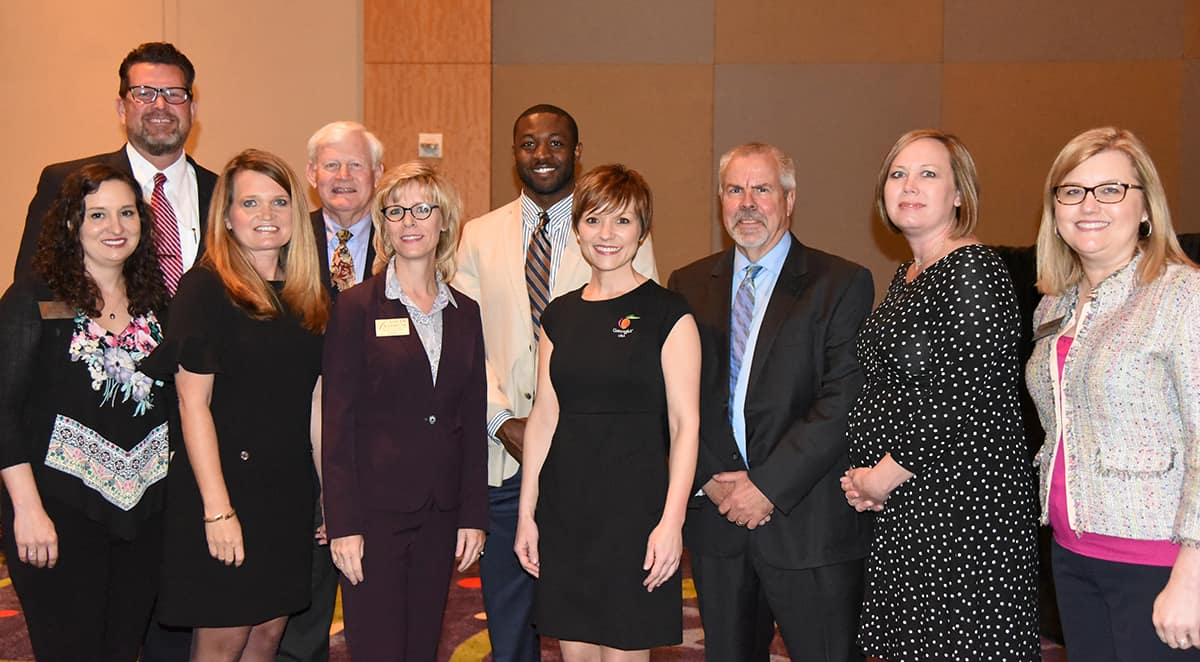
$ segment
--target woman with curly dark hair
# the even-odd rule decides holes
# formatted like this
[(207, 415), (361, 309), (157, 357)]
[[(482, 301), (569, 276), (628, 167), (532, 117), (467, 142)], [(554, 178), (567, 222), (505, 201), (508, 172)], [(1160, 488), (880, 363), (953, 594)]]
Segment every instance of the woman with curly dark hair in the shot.
[(6, 491), (0, 525), (5, 533), (4, 549), (37, 660), (136, 660), (155, 597), (162, 535), (163, 484), (168, 462), (167, 407), (160, 406), (162, 384), (140, 372), (141, 363), (163, 339), (159, 320), (168, 297), (150, 239), (152, 215), (132, 177), (103, 164), (91, 164), (69, 176), (44, 222), (32, 273), (19, 278), (0, 299), (0, 472)]

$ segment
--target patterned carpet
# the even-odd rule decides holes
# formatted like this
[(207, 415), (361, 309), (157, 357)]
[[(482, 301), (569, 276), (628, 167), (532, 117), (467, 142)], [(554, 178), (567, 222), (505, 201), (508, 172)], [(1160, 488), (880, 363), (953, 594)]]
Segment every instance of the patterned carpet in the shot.
[[(477, 570), (473, 567), (468, 573), (456, 576), (452, 583), (443, 626), (442, 642), (437, 662), (490, 662), (490, 644), (488, 639)], [(7, 566), (0, 555), (0, 662), (32, 661), (33, 657), (19, 603), (8, 576)], [(689, 662), (703, 660), (703, 635), (689, 569), (685, 565), (684, 596), (684, 643), (679, 646), (654, 650), (652, 657), (656, 662)], [(349, 662), (350, 658), (342, 632), (340, 605), (332, 631), (331, 662)], [(1043, 641), (1043, 662), (1066, 662), (1066, 654), (1060, 646)], [(548, 662), (561, 662), (557, 644), (552, 640), (543, 640), (543, 661)], [(772, 662), (781, 662), (789, 659), (781, 641), (777, 636), (772, 646)]]

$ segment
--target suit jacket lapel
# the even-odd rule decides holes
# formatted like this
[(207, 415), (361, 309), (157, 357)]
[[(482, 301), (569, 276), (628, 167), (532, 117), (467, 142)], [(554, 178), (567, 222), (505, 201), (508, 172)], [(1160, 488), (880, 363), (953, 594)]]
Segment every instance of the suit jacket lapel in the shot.
[(711, 274), (716, 283), (706, 291), (710, 294), (710, 304), (713, 310), (714, 328), (718, 331), (715, 335), (717, 359), (721, 367), (720, 376), (726, 403), (729, 398), (729, 378), (730, 328), (732, 299), (731, 294), (734, 254), (731, 248), (714, 265)]
[(523, 238), (523, 223), (520, 198), (509, 206), (511, 216), (503, 225), (502, 236), (497, 239), (500, 243), (496, 250), (502, 251), (511, 267), (506, 269), (512, 293), (510, 301), (516, 302), (517, 308), (514, 312), (516, 324), (525, 324), (530, 328), (528, 337), (532, 338), (532, 321), (528, 290), (525, 279), (525, 256), (527, 248)]
[(369, 227), (368, 242), (365, 260), (366, 262), (363, 273), (363, 280), (369, 279), (373, 274), (373, 269), (376, 256), (375, 247), (375, 232), (374, 223), (372, 222)]
[(807, 269), (804, 248), (793, 236), (792, 243), (774, 288), (760, 327), (752, 361), (747, 390), (748, 395), (755, 386), (756, 376), (760, 374), (770, 354), (781, 327), (791, 314), (797, 298), (802, 278)]
[(311, 219), (317, 250), (322, 282), (333, 297), (337, 297), (337, 291), (332, 282), (329, 267), (327, 244), (327, 237), (322, 209), (319, 208), (311, 213)]

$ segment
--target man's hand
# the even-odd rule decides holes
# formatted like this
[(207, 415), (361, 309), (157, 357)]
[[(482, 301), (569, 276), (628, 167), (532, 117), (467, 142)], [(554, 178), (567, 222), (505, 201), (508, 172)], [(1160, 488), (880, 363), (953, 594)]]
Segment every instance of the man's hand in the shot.
[(775, 507), (769, 500), (750, 480), (747, 471), (738, 471), (734, 472), (723, 472), (713, 476), (712, 481), (730, 488), (729, 494), (724, 498), (718, 508), (719, 512), (731, 522), (752, 529), (767, 523)]
[(702, 489), (708, 498), (719, 508), (727, 497), (733, 490), (733, 486), (728, 483), (721, 483), (712, 478), (704, 485)]
[(503, 423), (497, 431), (496, 435), (498, 439), (503, 445), (508, 453), (520, 463), (523, 463), (523, 442), (525, 429), (527, 418), (510, 418)]

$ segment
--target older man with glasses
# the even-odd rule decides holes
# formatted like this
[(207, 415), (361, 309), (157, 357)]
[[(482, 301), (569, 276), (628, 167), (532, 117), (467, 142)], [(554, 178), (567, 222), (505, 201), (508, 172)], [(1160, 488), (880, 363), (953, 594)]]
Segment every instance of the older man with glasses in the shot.
[(117, 114), (126, 130), (127, 144), (116, 151), (47, 166), (41, 174), (34, 197), (30, 203), (14, 271), (14, 279), (30, 272), (44, 216), (67, 176), (87, 164), (104, 163), (133, 176), (154, 211), (154, 239), (168, 290), (173, 294), (179, 278), (202, 253), (203, 231), (217, 175), (195, 163), (183, 150), (195, 117), (195, 103), (192, 93), (195, 71), (191, 61), (171, 43), (150, 42), (139, 45), (126, 56), (119, 66), (119, 94), (116, 105)]

